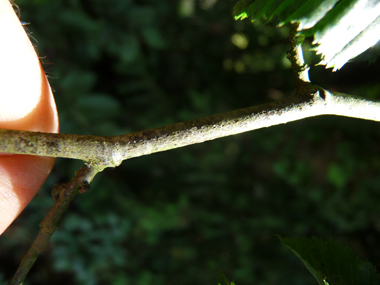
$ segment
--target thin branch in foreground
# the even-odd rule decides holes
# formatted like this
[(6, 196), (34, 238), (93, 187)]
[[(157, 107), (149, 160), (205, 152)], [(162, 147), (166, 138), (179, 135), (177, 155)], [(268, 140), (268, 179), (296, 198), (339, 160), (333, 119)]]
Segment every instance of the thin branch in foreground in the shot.
[(53, 195), (56, 203), (40, 225), (42, 227), (38, 236), (32, 246), (24, 256), (16, 273), (8, 285), (21, 284), (40, 253), (46, 249), (50, 238), (57, 228), (63, 213), (78, 192), (83, 192), (87, 190), (94, 176), (100, 171), (107, 167), (114, 167), (120, 164), (123, 160), (156, 152), (168, 150), (265, 127), (281, 124), (313, 116), (330, 114), (371, 120), (380, 121), (380, 103), (340, 93), (330, 92), (309, 84), (297, 90), (296, 94), (283, 100), (217, 115), (139, 132), (118, 136), (108, 137), (42, 133), (0, 129), (0, 152), (81, 159), (88, 162), (89, 166), (85, 166), (78, 172), (70, 183), (57, 186), (53, 189)]
[(376, 121), (380, 121), (380, 103), (357, 97), (335, 92), (330, 92), (309, 83), (298, 89), (296, 94), (283, 100), (184, 122), (149, 130), (111, 137), (59, 134), (43, 133), (0, 129), (0, 152), (7, 153), (78, 159), (85, 161), (90, 167), (96, 167), (97, 171), (101, 171), (107, 167), (116, 167), (124, 160), (154, 153), (173, 149), (258, 129), (320, 115), (335, 115), (351, 117)]
[(22, 259), (20, 266), (12, 279), (8, 284), (21, 284), (40, 253), (46, 250), (50, 238), (57, 228), (63, 213), (78, 192), (86, 192), (94, 176), (105, 168), (117, 166), (124, 160), (157, 152), (164, 151), (240, 133), (320, 115), (338, 115), (380, 121), (380, 103), (339, 93), (329, 92), (309, 82), (308, 68), (304, 61), (301, 47), (303, 38), (296, 36), (296, 26), (292, 26), (291, 49), (289, 53), (297, 88), (294, 95), (279, 101), (229, 112), (149, 130), (111, 137), (43, 133), (0, 129), (0, 152), (7, 153), (70, 158), (83, 160), (87, 165), (77, 172), (71, 183), (55, 186), (52, 193), (56, 203), (40, 225), (42, 227), (36, 240)]
[(9, 130), (0, 129), (0, 152), (72, 158), (81, 159), (88, 162), (89, 166), (84, 166), (76, 175), (70, 183), (56, 186), (52, 192), (56, 203), (42, 222), (40, 233), (30, 249), (24, 256), (18, 270), (8, 285), (20, 284), (34, 263), (39, 254), (47, 248), (49, 239), (57, 228), (63, 213), (77, 193), (86, 191), (94, 176), (100, 171), (107, 167), (115, 167), (126, 159), (181, 147), (239, 133), (289, 122), (319, 115), (337, 115), (380, 121), (380, 103), (340, 93), (326, 91), (310, 84), (301, 88), (305, 93), (300, 93), (301, 89), (298, 89), (298, 93), (283, 100), (217, 115), (158, 128), (119, 136), (110, 137), (55, 134)]
[(97, 173), (96, 169), (85, 166), (78, 171), (76, 173), (73, 179), (68, 183), (57, 185), (53, 188), (52, 194), (56, 202), (45, 218), (40, 224), (41, 228), (37, 237), (31, 247), (23, 256), (19, 267), (13, 277), (9, 282), (8, 285), (17, 285), (22, 284), (32, 266), (40, 254), (47, 249), (51, 237), (58, 227), (62, 216), (64, 212), (76, 195), (80, 192), (84, 192), (88, 190), (91, 182)]

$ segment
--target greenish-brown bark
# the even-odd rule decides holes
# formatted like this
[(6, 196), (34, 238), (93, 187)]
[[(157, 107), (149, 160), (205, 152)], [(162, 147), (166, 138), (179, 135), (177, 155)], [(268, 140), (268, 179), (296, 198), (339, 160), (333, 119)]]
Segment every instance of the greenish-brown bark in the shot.
[(157, 128), (118, 136), (110, 137), (42, 133), (0, 129), (0, 152), (7, 153), (69, 158), (83, 160), (90, 166), (96, 166), (101, 170), (107, 167), (116, 167), (124, 160), (157, 152), (164, 151), (207, 141), (214, 139), (298, 120), (319, 115), (339, 115), (377, 121), (380, 121), (380, 103), (339, 93), (327, 91), (309, 84), (299, 89), (298, 93), (283, 100), (216, 115)]
[(309, 82), (308, 69), (303, 60), (301, 44), (303, 39), (296, 36), (294, 25), (290, 41), (291, 47), (288, 57), (292, 63), (292, 68), (296, 84), (295, 94), (282, 100), (216, 115), (157, 128), (123, 135), (111, 137), (43, 133), (0, 129), (0, 152), (5, 153), (69, 158), (83, 160), (87, 165), (78, 171), (70, 183), (55, 186), (52, 193), (56, 203), (40, 225), (41, 229), (34, 243), (22, 259), (20, 266), (13, 278), (8, 284), (21, 284), (40, 253), (46, 249), (49, 239), (57, 228), (63, 213), (78, 192), (87, 191), (94, 176), (105, 168), (118, 166), (123, 160), (203, 142), (223, 137), (320, 115), (337, 115), (377, 121), (380, 121), (380, 103), (344, 94), (327, 91)]

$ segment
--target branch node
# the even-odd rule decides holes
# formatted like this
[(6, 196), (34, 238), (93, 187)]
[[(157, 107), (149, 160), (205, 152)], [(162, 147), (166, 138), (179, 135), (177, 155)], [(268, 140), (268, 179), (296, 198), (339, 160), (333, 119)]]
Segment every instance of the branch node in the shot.
[(85, 193), (90, 190), (90, 184), (89, 184), (85, 182), (84, 184), (83, 182), (82, 186), (81, 184), (78, 191), (82, 194)]
[(66, 184), (68, 183), (62, 183), (60, 184), (55, 184), (51, 192), (52, 195), (56, 203), (58, 199), (59, 199), (63, 189), (67, 186)]

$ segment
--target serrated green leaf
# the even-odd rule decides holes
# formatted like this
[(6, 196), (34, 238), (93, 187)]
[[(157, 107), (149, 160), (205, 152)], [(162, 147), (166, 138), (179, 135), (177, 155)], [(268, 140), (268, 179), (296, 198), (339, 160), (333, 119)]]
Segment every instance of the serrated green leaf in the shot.
[(234, 11), (234, 16), (236, 20), (240, 19), (242, 20), (247, 17), (248, 17), (246, 12), (245, 9), (247, 7), (252, 4), (255, 0), (241, 0), (239, 1), (238, 1), (236, 5), (235, 5), (233, 9)]
[(279, 3), (278, 8), (277, 6), (275, 10), (269, 10), (269, 12), (271, 12), (270, 18), (268, 19), (272, 19), (275, 15), (283, 14), (281, 13), (289, 14), (294, 13), (295, 9), (300, 5), (298, 0), (286, 0), (286, 1), (282, 1), (282, 3)]
[(241, 0), (234, 6), (235, 19), (243, 19), (251, 16), (253, 21), (263, 16), (270, 21), (274, 16), (279, 15), (279, 24), (282, 25), (289, 22), (296, 22), (305, 21), (307, 28), (314, 26), (331, 8), (339, 0), (310, 0), (300, 2), (296, 0), (259, 0), (255, 1), (251, 0)]
[(249, 2), (245, 2), (245, 7), (242, 2), (241, 5), (241, 9), (237, 10), (235, 8), (235, 19), (238, 20), (238, 19), (242, 20), (248, 17), (251, 17), (253, 21), (263, 16), (268, 19), (270, 14), (267, 13), (268, 9), (275, 9), (282, 0), (258, 0), (250, 4), (247, 3)]
[(245, 2), (240, 2), (239, 9), (235, 10), (239, 14), (235, 14), (235, 19), (243, 19), (251, 16), (253, 21), (261, 17), (271, 20), (274, 16), (278, 16), (278, 23), (280, 26), (290, 22), (293, 23), (298, 23), (298, 31), (305, 36), (314, 36), (313, 44), (318, 46), (314, 49), (317, 54), (321, 54), (321, 64), (336, 71), (349, 61), (365, 51), (374, 45), (380, 40), (380, 1), (366, 0), (309, 0), (305, 1), (287, 0), (269, 0), (271, 1), (260, 0), (254, 1), (244, 0)]
[(272, 18), (283, 10), (290, 5), (293, 0), (275, 0), (271, 2), (269, 1), (264, 1), (268, 3), (267, 4), (265, 7), (265, 10), (263, 10), (261, 15), (259, 15), (259, 17), (264, 16), (268, 19), (268, 21), (272, 19)]
[[(333, 67), (333, 71), (340, 69), (341, 67), (351, 59), (354, 58), (376, 44), (380, 38), (380, 16), (378, 16), (370, 25), (363, 30), (351, 40), (338, 52), (328, 61), (325, 58), (322, 62), (328, 68)], [(326, 52), (324, 57), (327, 57)]]
[(303, 30), (308, 29), (312, 27), (322, 19), (334, 6), (338, 0), (308, 0), (302, 4), (296, 3), (298, 7), (292, 14), (288, 13), (282, 13), (280, 16), (280, 26), (290, 22), (299, 22), (298, 30)]
[(367, 262), (360, 261), (349, 247), (341, 245), (332, 239), (324, 241), (315, 237), (310, 239), (304, 238), (287, 238), (279, 237), (283, 244), (290, 248), (302, 261), (308, 269), (314, 276), (320, 285), (373, 285), (380, 284), (380, 277), (373, 265)]
[(334, 67), (333, 71), (340, 69), (347, 61), (355, 57), (375, 44), (380, 38), (380, 34), (376, 32), (379, 30), (380, 1), (363, 0), (359, 1), (346, 0), (337, 4), (336, 9), (334, 9), (322, 20), (311, 30), (315, 30), (313, 44), (319, 44), (316, 49), (317, 54), (322, 54), (322, 60), (320, 64), (324, 64), (327, 68)]

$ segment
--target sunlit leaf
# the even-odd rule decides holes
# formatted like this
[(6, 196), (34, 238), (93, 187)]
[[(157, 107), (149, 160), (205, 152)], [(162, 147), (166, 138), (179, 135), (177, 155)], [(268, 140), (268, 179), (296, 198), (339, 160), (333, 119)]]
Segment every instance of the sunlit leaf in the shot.
[(253, 1), (243, 0), (238, 2), (235, 8), (235, 19), (242, 19), (250, 17), (253, 21), (261, 17), (271, 20), (276, 16), (276, 20), (279, 25), (283, 25), (287, 23), (298, 23), (298, 31), (306, 36), (314, 36), (313, 44), (316, 46), (315, 50), (317, 54), (321, 54), (321, 64), (336, 71), (349, 61), (376, 44), (380, 38), (380, 1), (366, 0), (310, 0), (306, 1), (284, 0), (277, 0), (267, 1), (261, 0)]
[(243, 19), (251, 16), (253, 21), (263, 16), (268, 19), (271, 19), (278, 14), (279, 19), (278, 21), (280, 25), (290, 22), (301, 22), (300, 29), (306, 29), (312, 27), (322, 18), (326, 15), (326, 14), (335, 4), (339, 0), (309, 0), (305, 1), (289, 0), (256, 0), (258, 1), (250, 0), (241, 0), (234, 6), (235, 19)]
[(325, 64), (327, 68), (334, 67), (333, 71), (340, 69), (346, 62), (355, 57), (374, 45), (380, 38), (380, 2), (376, 4), (367, 3), (367, 5), (363, 5), (363, 2), (369, 2), (367, 1), (359, 1), (344, 15), (340, 18), (336, 25), (327, 28), (315, 34), (313, 44), (318, 44), (316, 50), (317, 54), (322, 54), (322, 59), (321, 64)]
[(308, 29), (312, 27), (322, 19), (334, 6), (338, 0), (309, 0), (301, 3), (299, 2), (295, 4), (299, 7), (291, 14), (289, 15), (282, 14), (280, 18), (280, 25), (290, 22), (299, 22), (298, 30), (303, 30)]

